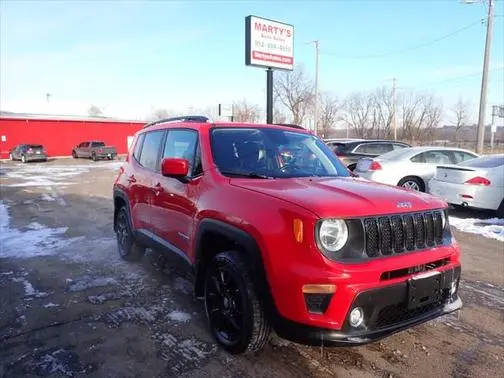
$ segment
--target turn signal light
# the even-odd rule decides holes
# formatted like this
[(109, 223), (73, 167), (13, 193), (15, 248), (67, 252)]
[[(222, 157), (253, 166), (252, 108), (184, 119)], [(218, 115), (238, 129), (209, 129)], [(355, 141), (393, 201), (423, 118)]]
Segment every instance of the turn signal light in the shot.
[(307, 285), (303, 285), (302, 290), (304, 294), (332, 294), (336, 292), (336, 285), (332, 284), (305, 284)]
[(375, 161), (372, 161), (368, 169), (372, 171), (379, 170), (383, 169), (382, 168), (379, 162)]
[(298, 243), (302, 243), (303, 241), (303, 224), (302, 220), (296, 218), (296, 219), (293, 220), (293, 230), (295, 239)]
[(490, 180), (487, 179), (483, 177), (477, 176), (465, 182), (465, 184), (482, 185), (487, 186), (491, 184)]

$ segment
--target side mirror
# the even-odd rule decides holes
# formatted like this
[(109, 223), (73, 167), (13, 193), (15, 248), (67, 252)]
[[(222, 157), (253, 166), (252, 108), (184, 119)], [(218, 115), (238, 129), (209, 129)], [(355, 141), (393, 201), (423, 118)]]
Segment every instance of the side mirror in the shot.
[(170, 177), (181, 178), (187, 176), (189, 172), (189, 163), (186, 159), (178, 158), (164, 158), (161, 163), (161, 172), (163, 176)]

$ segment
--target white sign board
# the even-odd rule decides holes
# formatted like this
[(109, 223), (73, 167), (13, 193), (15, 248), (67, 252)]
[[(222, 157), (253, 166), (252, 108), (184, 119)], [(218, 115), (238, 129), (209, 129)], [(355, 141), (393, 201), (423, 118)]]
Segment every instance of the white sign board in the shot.
[(246, 65), (269, 68), (273, 68), (285, 70), (293, 70), (294, 60), (293, 46), (294, 36), (294, 27), (291, 25), (254, 16), (248, 16), (246, 19), (245, 43), (246, 49)]
[(3, 142), (7, 142), (5, 141), (7, 140), (5, 135), (2, 135), (1, 137), (1, 141)]

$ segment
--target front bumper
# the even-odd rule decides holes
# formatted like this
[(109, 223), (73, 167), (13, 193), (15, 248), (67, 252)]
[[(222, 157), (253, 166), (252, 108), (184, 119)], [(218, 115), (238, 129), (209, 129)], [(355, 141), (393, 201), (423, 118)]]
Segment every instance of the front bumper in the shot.
[[(462, 302), (456, 293), (452, 295), (450, 291), (452, 281), (458, 284), (460, 277), (460, 265), (451, 269), (440, 272), (436, 279), (439, 285), (439, 289), (432, 292), (430, 300), (425, 305), (410, 306), (410, 281), (405, 281), (398, 284), (367, 290), (359, 293), (355, 298), (340, 329), (331, 329), (303, 324), (289, 320), (280, 316), (276, 317), (274, 325), (278, 335), (289, 340), (310, 345), (345, 346), (366, 344), (388, 336), (403, 330), (458, 310), (462, 307)], [(365, 315), (365, 320), (363, 324), (356, 328), (351, 327), (348, 320), (348, 314), (356, 307), (362, 308)]]

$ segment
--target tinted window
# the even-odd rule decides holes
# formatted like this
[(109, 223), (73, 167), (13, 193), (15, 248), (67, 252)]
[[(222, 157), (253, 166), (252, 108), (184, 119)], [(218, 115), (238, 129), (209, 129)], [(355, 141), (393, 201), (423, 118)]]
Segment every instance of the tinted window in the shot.
[(142, 144), (143, 140), (144, 140), (145, 134), (140, 134), (140, 135), (137, 139), (135, 146), (134, 152), (133, 154), (134, 158), (138, 161), (140, 160), (140, 156)]
[(140, 158), (139, 163), (143, 166), (150, 169), (154, 170), (158, 170), (158, 160), (159, 152), (164, 133), (163, 129), (157, 131), (149, 132), (145, 135), (144, 139)]
[(467, 160), (474, 159), (476, 156), (470, 154), (466, 152), (460, 151), (451, 151), (452, 155), (452, 159), (456, 165), (457, 164)]
[(487, 156), (474, 159), (468, 161), (461, 165), (465, 166), (477, 168), (495, 168), (499, 167), (504, 166), (504, 155), (497, 155), (493, 156)]
[(92, 142), (92, 147), (104, 147), (105, 145), (105, 143), (103, 142)]
[(416, 162), (422, 163), (439, 164), (452, 164), (452, 160), (450, 159), (450, 155), (449, 151), (428, 151), (419, 154), (411, 158), (411, 161)]
[(84, 142), (82, 146), (83, 147), (88, 147), (89, 146), (89, 142)]
[(330, 143), (327, 145), (329, 145), (334, 152), (334, 153), (339, 154), (345, 153), (346, 147), (344, 143)]
[(408, 147), (407, 145), (397, 144), (393, 144), (393, 150), (400, 150)]
[[(178, 130), (169, 130), (166, 140), (164, 149), (163, 158), (182, 158), (188, 160), (190, 165), (189, 174), (194, 175), (198, 173), (193, 172), (192, 168), (195, 167), (195, 162), (196, 148), (198, 140), (198, 135), (196, 131), (188, 130)], [(200, 166), (202, 164), (196, 164)]]
[(392, 145), (389, 143), (366, 143), (368, 144), (363, 144), (357, 147), (354, 152), (357, 153), (376, 155), (379, 155), (392, 151)]
[(313, 135), (277, 129), (262, 128), (258, 129), (248, 128), (217, 128), (212, 131), (211, 137), (213, 158), (220, 171), (224, 174), (229, 175), (257, 176), (258, 175), (277, 178), (323, 176), (349, 176), (349, 173), (336, 156), (331, 151), (327, 145)]

